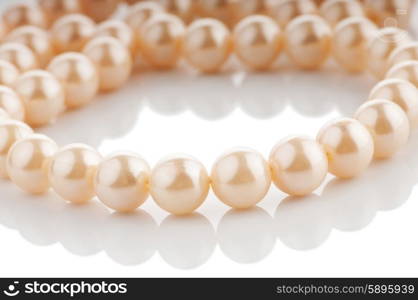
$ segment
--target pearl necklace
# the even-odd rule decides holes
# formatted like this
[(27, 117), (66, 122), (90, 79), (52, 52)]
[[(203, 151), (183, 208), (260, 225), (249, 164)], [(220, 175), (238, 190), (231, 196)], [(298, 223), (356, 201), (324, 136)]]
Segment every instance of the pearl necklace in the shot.
[[(186, 27), (180, 17), (165, 12), (161, 6), (153, 2), (141, 2), (129, 8), (125, 20), (108, 20), (98, 25), (86, 15), (78, 14), (78, 7), (69, 5), (77, 1), (39, 0), (40, 6), (17, 5), (5, 10), (2, 20), (5, 30), (0, 52), (0, 176), (9, 179), (28, 193), (38, 194), (45, 193), (51, 188), (66, 201), (83, 204), (96, 196), (109, 208), (123, 212), (133, 211), (144, 203), (150, 194), (159, 206), (170, 213), (180, 215), (191, 213), (203, 204), (211, 187), (219, 200), (232, 207), (242, 209), (254, 206), (264, 198), (272, 183), (289, 195), (301, 196), (308, 195), (320, 186), (328, 172), (340, 178), (350, 178), (358, 176), (368, 167), (372, 160), (392, 157), (407, 142), (411, 128), (418, 126), (418, 43), (412, 41), (405, 31), (395, 27), (379, 28), (364, 15), (364, 8), (358, 1), (328, 0), (321, 5), (320, 15), (313, 14), (316, 7), (314, 1), (284, 0), (280, 2), (276, 20), (266, 15), (247, 15), (235, 25), (231, 33), (225, 24), (213, 18), (200, 18)], [(330, 122), (321, 129), (316, 139), (302, 136), (294, 136), (282, 140), (272, 150), (268, 160), (252, 149), (242, 148), (229, 150), (215, 161), (210, 175), (198, 160), (186, 155), (171, 156), (160, 161), (153, 169), (137, 154), (123, 152), (104, 158), (93, 148), (80, 144), (71, 144), (61, 148), (47, 136), (33, 133), (32, 127), (39, 127), (52, 122), (66, 109), (76, 109), (89, 103), (98, 92), (107, 92), (120, 88), (130, 77), (134, 58), (140, 57), (155, 68), (174, 68), (181, 57), (200, 72), (211, 73), (218, 72), (233, 52), (245, 67), (255, 70), (268, 70), (284, 49), (296, 66), (303, 69), (317, 69), (332, 55), (345, 70), (352, 72), (369, 71), (381, 80), (373, 89), (366, 103), (359, 108), (352, 118), (341, 118)], [(67, 5), (55, 7), (56, 2)], [(373, 20), (380, 23), (375, 14)], [(52, 24), (49, 31), (43, 29)], [(96, 15), (95, 20), (104, 18)]]

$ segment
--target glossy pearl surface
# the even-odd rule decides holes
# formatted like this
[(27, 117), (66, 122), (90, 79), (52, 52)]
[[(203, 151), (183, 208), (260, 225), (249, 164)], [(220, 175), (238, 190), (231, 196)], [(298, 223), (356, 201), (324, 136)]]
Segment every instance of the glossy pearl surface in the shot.
[(325, 125), (318, 134), (317, 141), (323, 146), (328, 158), (328, 165), (329, 172), (338, 177), (343, 178), (349, 178), (357, 176), (364, 172), (371, 162), (373, 158), (374, 148), (373, 138), (367, 128), (358, 121), (354, 119), (346, 118), (342, 118), (331, 122)]
[(7, 156), (10, 149), (17, 141), (23, 138), (27, 137), (33, 133), (32, 129), (24, 123), (19, 121), (9, 120), (1, 120), (0, 123), (0, 178), (4, 179), (8, 178), (7, 167)]
[(323, 3), (320, 8), (320, 13), (323, 18), (332, 26), (336, 26), (339, 22), (347, 18), (352, 17), (363, 17), (365, 14), (362, 5), (356, 0), (328, 0)]
[(233, 37), (235, 53), (242, 63), (251, 68), (259, 70), (269, 69), (278, 57), (282, 49), (283, 42), (281, 30), (274, 20), (266, 16), (257, 15), (247, 17), (237, 24), (233, 32)]
[(411, 43), (406, 43), (406, 44), (395, 49), (392, 53), (389, 58), (389, 66), (392, 66), (401, 62), (407, 61), (410, 60), (418, 60), (418, 42), (409, 42)]
[(23, 74), (16, 83), (15, 89), (17, 93), (21, 98), (25, 106), (26, 116), (26, 122), (32, 126), (38, 127), (54, 121), (65, 108), (65, 100), (63, 88), (61, 84), (51, 73), (40, 70), (34, 70)]
[(403, 109), (407, 116), (409, 120), (411, 128), (414, 128), (418, 126), (418, 91), (416, 87), (409, 82), (402, 79), (393, 78), (395, 79), (387, 79), (382, 81), (375, 86), (370, 93), (369, 100), (380, 99), (384, 99), (389, 100), (399, 105)]
[(271, 16), (278, 22), (281, 28), (285, 28), (292, 20), (300, 16), (310, 14), (317, 14), (318, 10), (317, 6), (314, 1), (310, 0), (283, 0), (271, 5), (270, 11)]
[(39, 63), (41, 67), (45, 66), (52, 58), (54, 54), (54, 52), (51, 40), (47, 31), (44, 30), (35, 26), (24, 26), (16, 29), (10, 33), (7, 37), (7, 42), (13, 42), (20, 43), (28, 47), (36, 56)]
[(369, 56), (368, 55), (368, 47), (370, 42), (376, 34), (377, 28), (372, 22), (365, 18), (359, 17), (353, 17), (339, 23), (335, 28), (334, 32), (332, 49), (334, 57), (339, 64), (345, 69), (350, 72), (360, 72), (365, 71), (368, 67)]
[(2, 14), (3, 24), (7, 31), (11, 31), (16, 28), (26, 25), (32, 25), (40, 27), (46, 27), (46, 22), (45, 17), (41, 9), (36, 5), (20, 3), (21, 4), (13, 5), (4, 10)]
[(98, 37), (89, 42), (84, 49), (83, 52), (95, 65), (97, 69), (99, 78), (99, 89), (104, 92), (111, 91), (121, 87), (129, 79), (132, 68), (132, 58), (128, 49), (118, 40), (112, 37)]
[(170, 68), (175, 67), (182, 53), (182, 43), (185, 29), (182, 21), (177, 17), (165, 14), (160, 14), (155, 16), (145, 23), (139, 36), (139, 45), (141, 52), (148, 63), (157, 68)]
[(143, 1), (145, 2), (140, 2), (133, 5), (129, 7), (127, 14), (125, 18), (125, 22), (134, 30), (135, 34), (138, 34), (144, 23), (157, 14), (164, 13), (164, 10), (162, 6), (155, 2), (147, 1)]
[(3, 60), (9, 62), (15, 66), (20, 72), (25, 72), (39, 67), (38, 61), (34, 53), (26, 46), (22, 44), (18, 43), (5, 43), (0, 46), (0, 60)]
[(315, 69), (321, 66), (328, 58), (331, 53), (331, 29), (323, 19), (317, 16), (311, 15), (307, 15), (298, 17), (289, 23), (285, 31), (285, 48), (288, 55), (293, 62), (299, 67), (303, 69)]
[(3, 60), (0, 59), (0, 85), (9, 86), (13, 86), (19, 76), (19, 70), (11, 63), (7, 61)]
[(401, 147), (405, 145), (408, 140), (410, 128), (407, 116), (401, 108), (400, 106), (388, 100), (378, 100), (369, 101), (362, 105), (355, 114), (355, 118), (368, 128), (372, 135), (374, 140), (374, 157), (379, 159), (383, 158), (387, 158), (394, 155)]
[(227, 152), (217, 159), (212, 169), (211, 176), (212, 188), (217, 197), (224, 203), (234, 208), (243, 209), (251, 207), (255, 205), (263, 199), (269, 190), (271, 183), (271, 177), (269, 165), (263, 157), (256, 151), (249, 149), (234, 149)]
[(65, 103), (67, 107), (71, 109), (86, 105), (91, 102), (98, 92), (99, 82), (98, 74), (95, 66), (88, 57), (82, 54), (73, 52), (68, 52), (55, 57), (48, 66), (47, 70), (53, 74), (61, 83), (64, 89), (65, 95)]
[(38, 3), (43, 12), (49, 26), (53, 24), (56, 20), (65, 15), (69, 14), (80, 13), (80, 5), (79, 0), (38, 0)]
[(183, 48), (183, 52), (188, 62), (197, 69), (203, 72), (215, 72), (220, 70), (231, 54), (232, 48), (232, 44), (230, 32), (223, 23), (215, 19), (200, 19), (195, 21), (187, 28), (184, 39)]
[(416, 86), (418, 89), (418, 61), (412, 60), (407, 60), (409, 61), (404, 61), (397, 64), (390, 68), (386, 75), (386, 78), (397, 78), (406, 80), (410, 82)]
[(95, 33), (96, 27), (95, 23), (89, 18), (83, 15), (79, 14), (71, 14), (63, 17), (57, 20), (54, 24), (51, 30), (51, 37), (55, 48), (58, 53), (66, 52), (71, 51), (81, 51), (85, 45)]
[(290, 137), (279, 142), (272, 150), (269, 161), (272, 171), (272, 177), (273, 181), (278, 188), (289, 195), (300, 196), (306, 195), (311, 193), (321, 185), (328, 171), (328, 161), (323, 147), (313, 139), (302, 137)]
[(115, 20), (109, 20), (99, 24), (93, 37), (93, 38), (98, 37), (106, 36), (113, 37), (117, 39), (134, 54), (136, 50), (136, 41), (133, 30), (123, 21), (114, 19)]
[(394, 49), (401, 46), (406, 43), (410, 40), (408, 33), (404, 31), (394, 27), (387, 27), (389, 28), (380, 29), (370, 43), (369, 48), (368, 54), (370, 58), (368, 66), (370, 71), (375, 77), (379, 78), (383, 78), (389, 67), (389, 60), (390, 56)]
[(165, 159), (159, 162), (152, 171), (150, 179), (150, 192), (155, 202), (163, 209), (173, 214), (182, 215), (191, 213), (199, 207), (205, 200), (209, 190), (210, 181), (207, 172), (202, 164), (193, 158), (186, 156), (177, 156)]
[(92, 148), (81, 144), (71, 144), (59, 150), (53, 157), (50, 166), (49, 175), (51, 186), (55, 192), (65, 200), (74, 203), (85, 203), (95, 196), (94, 182), (94, 178), (98, 165), (102, 159), (99, 153)]
[(142, 158), (135, 154), (122, 153), (116, 154), (104, 159), (98, 166), (95, 182), (96, 193), (100, 201), (109, 207), (117, 211), (124, 212), (132, 211), (142, 205), (149, 196), (148, 185), (150, 173), (150, 167)]
[(25, 110), (24, 105), (22, 101), (16, 92), (12, 89), (5, 86), (0, 86), (0, 108), (4, 110), (8, 115), (11, 118), (20, 121), (24, 121), (25, 117)]
[(13, 145), (10, 150), (7, 157), (7, 169), (10, 179), (19, 187), (28, 193), (39, 194), (46, 192), (50, 187), (48, 172), (49, 164), (53, 155), (55, 154), (58, 149), (56, 143), (46, 136), (36, 134), (20, 140)]

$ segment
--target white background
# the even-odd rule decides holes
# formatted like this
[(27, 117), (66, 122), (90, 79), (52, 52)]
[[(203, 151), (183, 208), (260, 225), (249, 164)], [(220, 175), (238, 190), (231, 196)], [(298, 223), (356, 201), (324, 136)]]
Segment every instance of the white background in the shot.
[[(376, 163), (360, 178), (348, 181), (335, 180), (330, 176), (322, 187), (312, 196), (299, 199), (290, 199), (273, 187), (264, 201), (255, 209), (243, 212), (233, 212), (211, 195), (195, 215), (185, 218), (169, 216), (155, 205), (151, 199), (133, 215), (112, 214), (96, 201), (84, 206), (71, 206), (51, 193), (41, 197), (28, 196), (7, 181), (0, 182), (0, 276), (20, 277), (27, 276), (257, 276), (418, 276), (418, 188), (418, 132), (414, 132), (408, 146), (393, 159)], [(123, 89), (112, 94), (102, 95), (88, 107), (63, 115), (56, 124), (41, 130), (55, 139), (61, 145), (73, 142), (82, 142), (98, 148), (105, 155), (118, 150), (136, 151), (153, 164), (169, 153), (185, 152), (199, 158), (209, 168), (218, 155), (230, 147), (245, 146), (259, 150), (266, 156), (277, 141), (290, 134), (304, 134), (314, 137), (324, 122), (339, 116), (350, 116), (365, 99), (376, 80), (367, 75), (348, 75), (330, 62), (321, 72), (301, 72), (294, 69), (282, 58), (276, 70), (264, 73), (250, 73), (231, 62), (222, 74), (211, 76), (198, 75), (183, 67), (171, 72), (137, 71)], [(0, 0), (1, 6), (15, 1)]]

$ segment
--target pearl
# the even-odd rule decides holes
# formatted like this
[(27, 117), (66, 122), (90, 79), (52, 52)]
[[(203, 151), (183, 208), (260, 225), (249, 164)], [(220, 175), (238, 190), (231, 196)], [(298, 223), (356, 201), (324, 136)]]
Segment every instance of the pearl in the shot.
[(156, 15), (164, 12), (163, 7), (157, 3), (148, 1), (144, 1), (136, 4), (128, 8), (128, 12), (125, 18), (125, 22), (134, 30), (135, 34), (138, 34), (143, 25), (147, 21), (152, 17)]
[(230, 56), (232, 49), (232, 44), (230, 32), (223, 23), (215, 19), (207, 19), (195, 20), (187, 29), (185, 34), (183, 46), (183, 53), (188, 62), (194, 67), (203, 72), (218, 72)]
[(42, 28), (46, 27), (45, 17), (41, 9), (36, 5), (21, 4), (17, 4), (9, 7), (4, 11), (2, 15), (3, 23), (6, 29), (6, 31), (10, 31), (21, 26), (28, 25), (32, 25), (37, 26)]
[(48, 175), (48, 170), (51, 159), (58, 149), (56, 143), (46, 136), (36, 134), (18, 141), (10, 148), (7, 158), (7, 169), (10, 179), (19, 187), (28, 193), (37, 194), (45, 193), (50, 187)]
[(117, 9), (121, 0), (79, 0), (80, 2), (82, 12), (92, 18), (94, 21), (99, 22), (103, 21), (109, 18)]
[(296, 196), (303, 196), (311, 193), (322, 184), (328, 170), (328, 161), (326, 155), (322, 146), (313, 139), (302, 137), (290, 137), (279, 142), (273, 149), (270, 155), (270, 164), (272, 171), (272, 179), (276, 186), (283, 191), (288, 194)]
[(310, 0), (283, 0), (276, 3), (278, 4), (272, 5), (270, 10), (272, 16), (279, 24), (283, 29), (294, 19), (300, 16), (311, 14), (317, 14), (317, 6), (314, 1)]
[(99, 82), (98, 73), (95, 66), (89, 58), (82, 54), (74, 52), (67, 52), (56, 57), (51, 61), (47, 68), (47, 70), (53, 74), (61, 83), (64, 89), (65, 95), (65, 103), (68, 109), (77, 108), (86, 105), (91, 102), (98, 92)]
[(19, 121), (5, 120), (0, 121), (0, 178), (4, 178), (4, 179), (8, 178), (7, 167), (7, 156), (10, 149), (17, 141), (23, 138), (27, 137), (33, 133), (32, 129), (24, 123)]
[(329, 172), (338, 177), (343, 178), (351, 178), (360, 175), (370, 164), (373, 158), (374, 150), (374, 144), (373, 139), (367, 128), (358, 121), (354, 119), (347, 118), (343, 118), (331, 122), (325, 125), (320, 131), (318, 135), (317, 140), (324, 148), (328, 158), (328, 165)]
[(47, 20), (48, 25), (52, 25), (56, 20), (65, 15), (70, 14), (76, 13), (80, 13), (80, 5), (79, 0), (38, 0), (38, 3), (45, 16)]
[(9, 86), (13, 86), (15, 82), (19, 76), (19, 71), (13, 64), (9, 62), (4, 60), (0, 60), (0, 85)]
[(158, 163), (151, 172), (150, 183), (150, 192), (155, 202), (163, 209), (173, 214), (180, 215), (188, 214), (194, 211), (204, 202), (209, 190), (210, 181), (207, 172), (202, 164), (193, 158), (186, 156), (177, 156), (166, 158)]
[(370, 43), (369, 48), (368, 54), (370, 58), (369, 61), (369, 69), (372, 74), (378, 78), (383, 78), (389, 66), (389, 58), (393, 50), (402, 45), (406, 43), (410, 40), (407, 32), (393, 27), (388, 27), (383, 29), (380, 29)]
[(212, 187), (215, 194), (222, 202), (234, 208), (241, 209), (249, 208), (255, 205), (263, 199), (269, 190), (271, 183), (271, 177), (269, 165), (259, 153), (253, 150), (244, 148), (240, 148), (231, 150), (222, 155), (215, 163), (212, 169), (211, 175)]
[(148, 184), (150, 172), (150, 168), (144, 160), (136, 154), (120, 153), (109, 157), (105, 159), (99, 164), (95, 180), (96, 193), (99, 199), (107, 206), (119, 212), (128, 212), (134, 210), (143, 204), (148, 197)]
[(21, 72), (25, 72), (34, 69), (38, 68), (39, 65), (36, 57), (32, 51), (26, 46), (22, 44), (18, 43), (5, 43), (0, 46), (0, 60), (4, 60), (11, 63)]
[(331, 53), (331, 30), (324, 20), (318, 16), (310, 15), (304, 15), (296, 18), (287, 25), (285, 32), (285, 50), (294, 63), (301, 68), (306, 69), (314, 69), (320, 67), (328, 58)]
[(0, 108), (4, 110), (7, 113), (10, 118), (20, 121), (24, 121), (25, 115), (25, 110), (24, 105), (22, 101), (15, 91), (5, 86), (0, 86)]
[(332, 26), (336, 26), (339, 22), (347, 18), (352, 17), (361, 17), (365, 16), (362, 5), (356, 0), (327, 0), (321, 5), (320, 9), (320, 13), (323, 18)]
[(4, 109), (0, 108), (0, 122), (3, 121), (10, 119), (10, 118), (8, 114)]
[(51, 35), (54, 46), (57, 52), (59, 53), (71, 51), (81, 51), (87, 42), (88, 42), (95, 32), (96, 26), (93, 21), (89, 18), (83, 15), (79, 14), (71, 14), (63, 17), (57, 20), (52, 27), (51, 31)]
[(64, 109), (64, 92), (60, 83), (51, 73), (40, 70), (34, 70), (23, 74), (16, 83), (15, 89), (21, 98), (25, 106), (26, 118), (27, 123), (36, 127), (45, 125), (55, 120)]
[(41, 67), (45, 66), (52, 58), (54, 54), (54, 52), (50, 38), (48, 33), (44, 30), (40, 28), (33, 26), (27, 26), (19, 27), (10, 33), (7, 38), (7, 42), (13, 42), (20, 43), (28, 47), (36, 56), (39, 63)]
[(94, 178), (98, 165), (102, 159), (99, 153), (91, 147), (81, 144), (71, 144), (59, 150), (53, 157), (49, 169), (49, 175), (51, 186), (55, 192), (65, 200), (74, 203), (85, 203), (95, 196), (94, 182)]
[(96, 66), (99, 76), (99, 89), (104, 92), (111, 91), (121, 87), (129, 78), (132, 68), (132, 58), (127, 48), (117, 39), (110, 37), (100, 37), (94, 39), (87, 44), (83, 51), (86, 56), (91, 59)]
[(393, 78), (395, 79), (387, 79), (382, 81), (375, 86), (372, 90), (369, 96), (368, 100), (380, 99), (384, 99), (389, 100), (399, 105), (403, 109), (407, 116), (409, 120), (411, 128), (414, 128), (418, 126), (418, 91), (416, 87), (409, 82), (402, 79)]
[(139, 45), (141, 52), (146, 60), (153, 66), (157, 68), (172, 68), (176, 65), (181, 55), (182, 49), (182, 42), (185, 29), (182, 21), (177, 17), (166, 14), (156, 15), (145, 23), (141, 31), (139, 38)]
[(400, 106), (390, 101), (381, 99), (376, 99), (378, 100), (369, 101), (362, 105), (355, 114), (355, 118), (368, 128), (374, 139), (374, 149), (375, 147), (374, 157), (378, 159), (391, 157), (407, 142), (409, 135), (409, 122), (406, 115)]
[(364, 0), (364, 6), (370, 18), (380, 27), (386, 27), (391, 26), (403, 28), (408, 28), (410, 15), (414, 1), (406, 0), (402, 1), (394, 0)]
[(404, 45), (397, 48), (393, 51), (389, 58), (389, 66), (392, 66), (401, 62), (403, 62), (409, 60), (418, 60), (418, 42), (412, 42), (404, 44)]
[(417, 87), (418, 87), (418, 61), (412, 60), (408, 60), (410, 61), (404, 61), (395, 65), (390, 69), (389, 70), (386, 75), (386, 78), (396, 78), (403, 79), (409, 81)]
[(136, 50), (136, 42), (133, 31), (126, 23), (120, 20), (109, 20), (102, 23), (98, 26), (93, 38), (107, 36), (113, 37), (117, 39), (134, 54)]
[(253, 15), (245, 18), (237, 24), (233, 32), (233, 38), (235, 49), (235, 53), (242, 63), (253, 69), (260, 70), (269, 69), (278, 57), (282, 49), (282, 37), (280, 28), (274, 20), (266, 16), (258, 15)]
[(376, 35), (377, 27), (372, 22), (365, 18), (359, 17), (351, 17), (339, 23), (335, 28), (332, 47), (334, 57), (339, 64), (345, 69), (350, 72), (360, 72), (365, 71), (368, 67), (368, 62), (369, 58), (368, 53), (368, 46), (373, 37)]

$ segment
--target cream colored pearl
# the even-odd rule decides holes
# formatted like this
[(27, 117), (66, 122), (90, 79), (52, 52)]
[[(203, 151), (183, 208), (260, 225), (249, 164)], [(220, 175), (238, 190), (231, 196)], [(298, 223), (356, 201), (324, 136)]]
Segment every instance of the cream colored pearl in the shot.
[(120, 0), (79, 0), (81, 7), (82, 12), (92, 18), (94, 21), (99, 22), (103, 21), (107, 19), (114, 14), (118, 7)]
[(395, 65), (391, 68), (389, 70), (386, 75), (386, 78), (396, 78), (403, 79), (409, 81), (413, 84), (418, 88), (418, 61), (412, 60), (408, 60), (410, 61), (404, 61)]
[(407, 116), (409, 120), (411, 128), (414, 128), (418, 126), (418, 91), (416, 87), (409, 82), (402, 79), (393, 78), (395, 79), (387, 79), (382, 81), (375, 86), (372, 90), (369, 96), (369, 100), (380, 99), (384, 99), (389, 100), (399, 105), (403, 109)]
[(185, 34), (183, 46), (183, 52), (185, 57), (190, 64), (202, 72), (218, 72), (230, 56), (232, 49), (232, 44), (230, 32), (223, 23), (215, 19), (206, 18), (194, 21), (187, 29)]
[(263, 199), (269, 190), (271, 183), (271, 177), (269, 165), (259, 153), (251, 149), (240, 148), (231, 150), (222, 155), (215, 163), (212, 169), (211, 175), (212, 187), (215, 194), (222, 202), (234, 208), (243, 209), (251, 207), (255, 205)]
[(350, 178), (360, 175), (369, 165), (373, 159), (374, 149), (373, 139), (367, 128), (358, 121), (354, 119), (346, 118), (342, 118), (327, 124), (321, 129), (318, 135), (317, 140), (324, 148), (328, 158), (329, 172), (338, 177), (343, 178)]
[(406, 44), (395, 49), (392, 53), (389, 58), (389, 66), (392, 66), (401, 62), (403, 62), (409, 60), (418, 60), (418, 42), (409, 42), (411, 43), (406, 43)]
[(98, 92), (99, 83), (98, 74), (95, 66), (88, 57), (82, 54), (73, 52), (68, 52), (55, 57), (48, 66), (47, 70), (53, 74), (61, 83), (65, 92), (65, 102), (67, 107), (71, 109), (86, 105), (91, 102)]
[(6, 31), (10, 31), (21, 26), (28, 25), (32, 25), (44, 28), (46, 26), (46, 22), (45, 17), (41, 9), (36, 5), (20, 4), (19, 4), (8, 7), (2, 14), (3, 23), (6, 28)]
[(157, 204), (163, 209), (173, 214), (181, 215), (190, 213), (197, 209), (204, 201), (208, 193), (210, 182), (207, 172), (202, 164), (193, 158), (186, 156), (175, 156), (161, 161), (156, 165), (152, 171), (150, 179), (150, 193)]
[(379, 159), (382, 158), (387, 158), (394, 155), (408, 140), (410, 128), (408, 118), (400, 106), (388, 100), (376, 99), (378, 100), (369, 101), (362, 105), (355, 114), (355, 118), (368, 128), (374, 139), (374, 144), (375, 148), (374, 157)]
[(182, 42), (185, 29), (183, 23), (179, 18), (172, 15), (164, 14), (159, 14), (147, 21), (144, 25), (139, 36), (139, 45), (141, 52), (147, 61), (153, 66), (157, 68), (170, 68), (175, 67), (181, 55), (182, 49)]
[(335, 28), (333, 40), (333, 55), (337, 62), (349, 72), (358, 72), (365, 71), (368, 67), (368, 62), (369, 58), (368, 53), (368, 46), (373, 37), (376, 35), (377, 28), (370, 20), (360, 17), (351, 17), (339, 23)]
[(332, 26), (336, 26), (339, 22), (347, 18), (352, 17), (363, 17), (365, 14), (362, 5), (356, 0), (327, 0), (321, 5), (320, 9), (320, 13), (325, 20)]
[(322, 184), (328, 170), (328, 163), (326, 155), (322, 146), (312, 139), (303, 137), (290, 137), (279, 142), (273, 149), (270, 155), (270, 164), (272, 171), (272, 177), (273, 181), (277, 187), (286, 193), (291, 195), (300, 196), (306, 195), (311, 193)]
[(369, 16), (379, 27), (384, 27), (393, 26), (407, 29), (409, 25), (409, 20), (414, 2), (415, 1), (405, 0), (401, 1), (397, 0), (364, 0), (364, 6)]
[(63, 16), (68, 14), (79, 13), (81, 8), (80, 9), (80, 5), (79, 0), (38, 0), (39, 5), (43, 12), (47, 20), (48, 25), (52, 25), (56, 20)]
[(0, 178), (8, 178), (7, 167), (7, 156), (10, 149), (17, 141), (23, 138), (27, 137), (33, 133), (32, 129), (22, 122), (18, 121), (6, 120), (2, 120), (0, 123)]
[(24, 121), (25, 117), (25, 110), (24, 105), (22, 101), (15, 91), (5, 86), (0, 86), (0, 108), (1, 108), (7, 113), (10, 118), (20, 121)]
[(11, 86), (13, 86), (19, 76), (19, 71), (13, 64), (9, 62), (4, 60), (0, 60), (0, 85)]
[(40, 194), (46, 192), (50, 187), (48, 175), (48, 170), (51, 159), (58, 149), (56, 143), (48, 137), (41, 135), (33, 135), (18, 141), (10, 148), (7, 158), (7, 169), (10, 179), (19, 187), (29, 193), (36, 194)]
[(272, 6), (270, 11), (272, 16), (279, 24), (283, 29), (294, 19), (300, 16), (310, 14), (316, 14), (318, 10), (316, 5), (314, 1), (310, 0), (281, 0), (283, 1), (278, 1), (278, 3)]
[(109, 157), (105, 159), (99, 164), (95, 180), (96, 193), (99, 199), (107, 206), (119, 212), (128, 212), (134, 210), (143, 204), (148, 197), (148, 184), (150, 173), (150, 169), (148, 165), (142, 158), (135, 154), (121, 153)]
[(39, 67), (38, 61), (36, 57), (32, 51), (26, 46), (22, 44), (18, 43), (5, 43), (0, 46), (0, 60), (4, 60), (9, 62), (13, 64), (20, 72), (25, 72)]
[(71, 144), (59, 150), (53, 157), (50, 166), (49, 175), (51, 186), (56, 193), (64, 199), (73, 203), (83, 203), (88, 201), (95, 196), (94, 182), (94, 178), (98, 165), (102, 159), (99, 153), (91, 147), (81, 144)]
[(409, 36), (407, 32), (393, 27), (387, 27), (389, 28), (380, 29), (376, 35), (372, 40), (369, 46), (368, 56), (370, 57), (368, 66), (371, 73), (378, 78), (383, 78), (389, 66), (389, 58), (393, 50), (402, 45), (406, 43), (410, 40)]
[(323, 19), (314, 15), (307, 15), (298, 17), (289, 23), (285, 31), (285, 48), (288, 55), (296, 65), (304, 69), (314, 69), (320, 67), (328, 58), (331, 53), (331, 30)]
[(99, 82), (100, 90), (105, 92), (120, 88), (129, 78), (132, 68), (132, 58), (127, 48), (118, 40), (112, 37), (100, 37), (94, 39), (87, 44), (83, 51), (83, 52), (96, 66), (99, 76)]
[(157, 3), (149, 1), (145, 1), (136, 4), (130, 7), (129, 8), (127, 14), (125, 18), (125, 22), (132, 28), (137, 35), (144, 24), (144, 23), (157, 14), (163, 13), (164, 11), (163, 7)]
[(282, 49), (282, 36), (280, 28), (274, 20), (266, 16), (258, 15), (253, 15), (245, 18), (237, 24), (233, 32), (233, 42), (234, 40), (235, 53), (241, 62), (253, 69), (262, 70), (270, 68), (278, 57)]
[(109, 20), (102, 23), (98, 26), (93, 38), (107, 36), (113, 37), (117, 39), (134, 54), (136, 50), (136, 42), (134, 34), (132, 29), (123, 21), (114, 19), (115, 20)]
[(95, 32), (96, 27), (93, 21), (89, 18), (83, 15), (79, 14), (71, 14), (61, 18), (56, 21), (52, 27), (51, 31), (51, 35), (54, 46), (57, 52), (59, 53), (71, 51), (81, 51), (87, 42), (88, 42)]
[(40, 70), (34, 70), (23, 74), (16, 83), (15, 89), (21, 98), (25, 106), (26, 118), (27, 123), (35, 127), (45, 125), (55, 120), (65, 107), (64, 91), (60, 83), (51, 73)]
[(16, 29), (10, 33), (7, 37), (7, 42), (14, 42), (23, 44), (32, 50), (36, 56), (41, 67), (45, 66), (52, 58), (54, 54), (54, 51), (52, 45), (49, 35), (46, 31), (35, 26), (24, 26)]

